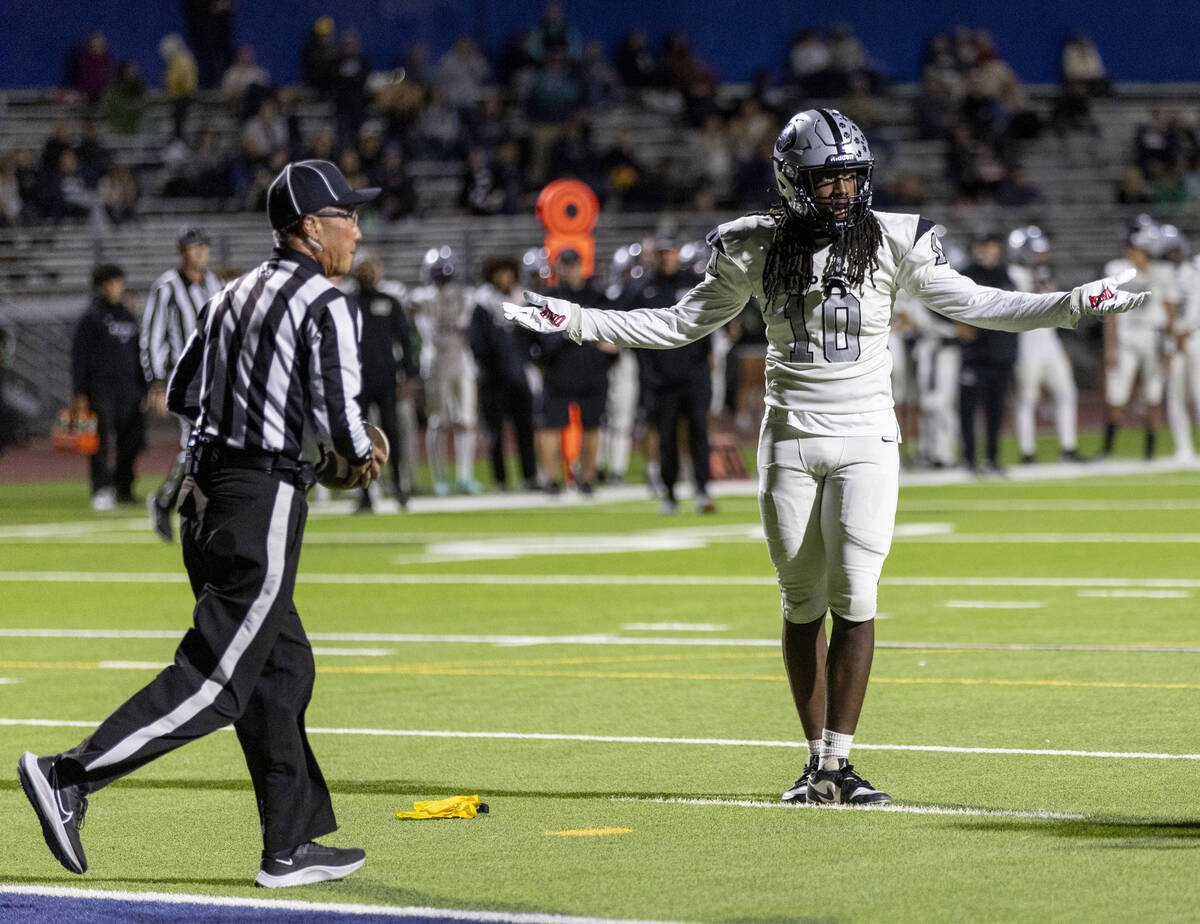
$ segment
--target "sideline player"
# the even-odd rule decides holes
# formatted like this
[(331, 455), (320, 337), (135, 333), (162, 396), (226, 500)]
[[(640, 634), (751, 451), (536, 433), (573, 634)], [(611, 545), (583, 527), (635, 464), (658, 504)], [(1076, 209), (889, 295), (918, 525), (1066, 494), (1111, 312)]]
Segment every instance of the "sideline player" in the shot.
[[(891, 800), (856, 773), (847, 760), (865, 695), (873, 655), (877, 584), (891, 542), (898, 491), (898, 433), (890, 382), (889, 324), (894, 295), (903, 288), (939, 314), (989, 328), (1018, 330), (1041, 326), (1076, 326), (1082, 315), (1132, 310), (1149, 296), (1119, 292), (1119, 276), (1088, 283), (1068, 292), (1037, 294), (1004, 291), (978, 285), (950, 268), (934, 224), (915, 215), (871, 211), (873, 158), (859, 127), (836, 110), (816, 109), (795, 114), (777, 138), (773, 159), (780, 202), (770, 209), (720, 225), (708, 238), (713, 250), (705, 278), (672, 307), (621, 312), (592, 309), (526, 292), (527, 305), (507, 305), (506, 314), (515, 322), (539, 331), (566, 330), (576, 341), (608, 341), (622, 346), (667, 349), (696, 340), (737, 316), (751, 296), (757, 297), (767, 323), (766, 412), (758, 454), (760, 512), (781, 590), (784, 662), (811, 754), (801, 776), (782, 800), (865, 804)], [(826, 612), (832, 614), (832, 631), (826, 644)]]
[[(209, 270), (210, 242), (205, 230), (197, 227), (183, 227), (177, 235), (176, 242), (179, 255), (179, 266), (163, 273), (152, 286), (141, 321), (140, 346), (141, 364), (149, 387), (148, 402), (150, 411), (162, 417), (166, 414), (166, 382), (196, 326), (196, 319), (203, 306), (221, 287), (220, 280)], [(181, 449), (162, 485), (146, 499), (151, 528), (165, 543), (173, 540), (171, 513), (175, 506), (184, 475), (184, 452), (190, 432), (190, 422), (181, 418)]]
[[(1057, 437), (1062, 461), (1080, 462), (1077, 450), (1077, 390), (1071, 365), (1059, 336), (1054, 329), (1041, 328), (1019, 333), (1015, 374), (1014, 422), (1022, 463), (1032, 463), (1035, 457), (1036, 411), (1040, 392), (1044, 387), (1053, 401)], [(1049, 243), (1038, 226), (1031, 225), (1010, 231), (1007, 242), (1010, 256), (1009, 274), (1018, 289), (1027, 292), (1049, 292), (1055, 289), (1054, 271), (1049, 261)]]
[(1175, 273), (1160, 259), (1161, 235), (1156, 225), (1144, 225), (1131, 234), (1125, 249), (1124, 260), (1110, 262), (1105, 270), (1114, 270), (1119, 266), (1129, 267), (1135, 272), (1125, 285), (1132, 292), (1149, 292), (1146, 309), (1134, 315), (1116, 315), (1105, 319), (1103, 331), (1106, 374), (1105, 393), (1108, 415), (1101, 456), (1106, 457), (1111, 454), (1124, 411), (1132, 396), (1135, 378), (1140, 381), (1144, 405), (1144, 458), (1149, 461), (1154, 457), (1157, 432), (1162, 423), (1167, 362), (1167, 337), (1174, 324), (1179, 298)]

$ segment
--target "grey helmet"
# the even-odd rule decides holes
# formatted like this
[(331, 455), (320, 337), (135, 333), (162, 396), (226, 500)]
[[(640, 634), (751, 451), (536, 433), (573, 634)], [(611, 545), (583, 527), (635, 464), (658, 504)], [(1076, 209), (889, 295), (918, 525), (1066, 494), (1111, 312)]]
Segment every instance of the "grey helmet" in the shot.
[[(833, 233), (844, 231), (864, 218), (871, 204), (873, 159), (865, 136), (854, 122), (835, 109), (809, 109), (796, 114), (787, 123), (777, 138), (772, 157), (778, 192), (788, 208), (794, 215), (820, 232)], [(835, 216), (828, 198), (819, 202), (814, 193), (817, 175), (830, 172), (855, 174), (857, 191), (849, 197), (847, 214)]]

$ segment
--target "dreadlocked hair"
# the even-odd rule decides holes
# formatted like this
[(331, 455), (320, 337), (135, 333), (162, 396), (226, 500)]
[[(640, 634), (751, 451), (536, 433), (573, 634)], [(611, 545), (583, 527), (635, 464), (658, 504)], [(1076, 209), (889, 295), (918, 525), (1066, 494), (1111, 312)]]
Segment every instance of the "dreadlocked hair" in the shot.
[[(777, 295), (783, 303), (791, 295), (804, 295), (817, 280), (813, 275), (813, 236), (785, 205), (779, 203), (766, 212), (775, 219), (775, 231), (765, 259), (763, 274), (763, 292), (768, 307), (775, 306)], [(873, 275), (878, 268), (877, 252), (882, 244), (882, 229), (874, 214), (868, 208), (862, 219), (833, 240), (831, 256), (826, 265), (826, 278), (837, 276), (852, 289), (861, 287), (868, 274)]]

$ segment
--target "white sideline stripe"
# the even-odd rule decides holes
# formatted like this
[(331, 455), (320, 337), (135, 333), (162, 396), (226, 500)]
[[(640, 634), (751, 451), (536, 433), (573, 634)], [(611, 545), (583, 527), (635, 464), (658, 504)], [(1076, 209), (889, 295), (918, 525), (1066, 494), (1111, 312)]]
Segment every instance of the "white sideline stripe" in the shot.
[(14, 684), (22, 682), (20, 679), (10, 678), (0, 678), (0, 684)]
[(1068, 544), (1077, 543), (1100, 544), (1191, 544), (1200, 543), (1200, 533), (1193, 532), (1179, 533), (1061, 533), (1038, 532), (1027, 533), (939, 533), (896, 535), (892, 542), (937, 543), (1009, 544)]
[(635, 919), (613, 919), (540, 913), (514, 913), (407, 906), (307, 902), (296, 900), (272, 900), (206, 895), (97, 890), (72, 887), (0, 885), (0, 893), (47, 897), (154, 903), (170, 905), (198, 905), (318, 913), (332, 913), (362, 916), (372, 915), (408, 918), (490, 922), (498, 924), (672, 924), (666, 921), (650, 921)]
[(947, 608), (968, 609), (1033, 609), (1042, 608), (1045, 604), (1041, 601), (1001, 601), (979, 600), (949, 600), (944, 603)]
[(1002, 512), (1015, 511), (1036, 512), (1047, 511), (1164, 511), (1200, 509), (1200, 500), (1190, 498), (1136, 499), (1009, 499), (1005, 500), (952, 498), (942, 499), (901, 499), (899, 505), (900, 513), (911, 512), (997, 511)]
[(1127, 589), (1108, 589), (1092, 590), (1082, 589), (1077, 592), (1080, 597), (1099, 597), (1149, 599), (1182, 599), (1191, 596), (1187, 590), (1149, 590)]
[[(339, 585), (357, 584), (390, 585), (565, 586), (586, 585), (615, 586), (754, 586), (777, 587), (776, 579), (768, 576), (724, 575), (660, 575), (534, 574), (346, 573), (300, 573), (297, 583)], [(1190, 578), (972, 576), (954, 577), (930, 576), (883, 576), (880, 585), (896, 587), (1020, 587), (1043, 588), (1165, 588), (1200, 589), (1200, 579)], [(187, 584), (186, 574), (179, 572), (23, 571), (0, 571), (0, 582), (27, 583), (116, 583)]]
[(622, 631), (682, 631), (711, 632), (728, 631), (728, 625), (697, 623), (675, 622), (649, 622), (647, 623), (629, 623), (622, 625)]
[(814, 805), (806, 803), (794, 804), (778, 801), (728, 800), (668, 797), (614, 797), (613, 801), (649, 804), (676, 804), (706, 806), (728, 806), (754, 808), (791, 809), (822, 811), (829, 809), (847, 811), (897, 813), (905, 814), (1024, 818), (1054, 820), (1081, 820), (1088, 817), (1082, 814), (1054, 812), (1043, 810), (1024, 811), (1020, 810), (991, 810), (954, 807), (894, 804), (857, 806), (842, 804)]
[[(476, 731), (355, 728), (332, 728), (311, 727), (306, 729), (309, 734), (343, 736), (431, 738), (470, 740), (574, 741), (592, 743), (689, 745), (725, 747), (751, 747), (796, 749), (807, 748), (806, 741), (639, 736), (615, 736), (557, 733), (531, 733)], [(921, 745), (865, 744), (855, 741), (855, 749), (884, 751), (1021, 756), (1052, 756), (1200, 761), (1200, 754), (1181, 754), (1116, 751), (1092, 751), (1061, 749), (1039, 749)], [(94, 727), (100, 723), (63, 720), (0, 718), (0, 727)], [(222, 731), (232, 731), (229, 726)]]
[[(561, 644), (605, 646), (753, 647), (778, 648), (780, 640), (771, 638), (624, 637), (611, 635), (573, 635), (551, 636), (362, 633), (329, 633), (309, 632), (309, 640), (333, 642), (372, 642), (406, 644), (442, 643), (457, 644), (490, 644), (512, 647)], [(1200, 646), (1088, 644), (1053, 644), (887, 641), (876, 641), (876, 649), (929, 649), (999, 651), (1048, 651), (1154, 653), (1192, 654), (1200, 652)], [(151, 640), (180, 638), (180, 630), (51, 629), (47, 628), (0, 629), (0, 637), (31, 638), (91, 638)], [(358, 654), (357, 649), (347, 649), (348, 653)]]

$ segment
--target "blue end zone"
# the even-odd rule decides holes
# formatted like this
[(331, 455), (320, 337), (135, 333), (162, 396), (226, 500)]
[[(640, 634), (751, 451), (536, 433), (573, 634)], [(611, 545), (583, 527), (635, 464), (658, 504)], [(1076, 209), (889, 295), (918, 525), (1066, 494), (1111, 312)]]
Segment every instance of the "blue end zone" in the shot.
[(360, 924), (403, 924), (495, 921), (495, 915), (477, 916), (470, 912), (439, 912), (435, 918), (419, 913), (351, 913), (315, 907), (311, 910), (298, 909), (293, 903), (276, 909), (270, 907), (269, 900), (252, 906), (218, 905), (201, 902), (186, 903), (51, 896), (7, 893), (0, 891), (0, 921), (9, 924), (156, 924), (160, 922), (187, 922), (191, 924), (221, 924), (225, 922), (278, 922), (303, 922), (307, 924), (331, 924), (337, 922)]

